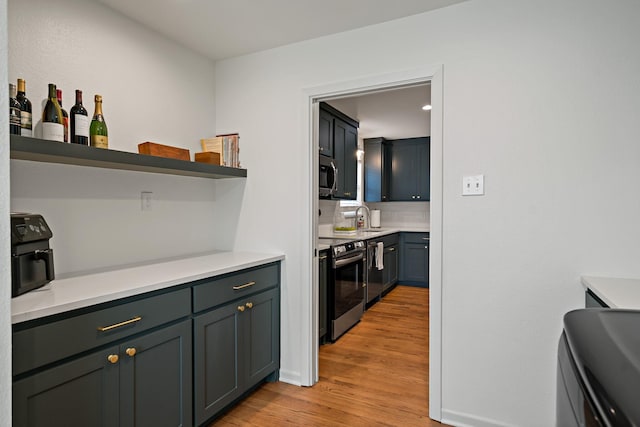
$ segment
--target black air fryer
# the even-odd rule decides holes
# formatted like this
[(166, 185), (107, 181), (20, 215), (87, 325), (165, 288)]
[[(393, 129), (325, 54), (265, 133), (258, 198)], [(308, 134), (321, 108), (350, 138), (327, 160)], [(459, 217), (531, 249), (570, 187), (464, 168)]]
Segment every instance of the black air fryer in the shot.
[(52, 232), (42, 216), (38, 214), (18, 213), (12, 213), (10, 226), (11, 230), (11, 257), (12, 279), (12, 298), (44, 285), (54, 279), (53, 251), (49, 246), (49, 240), (52, 236)]

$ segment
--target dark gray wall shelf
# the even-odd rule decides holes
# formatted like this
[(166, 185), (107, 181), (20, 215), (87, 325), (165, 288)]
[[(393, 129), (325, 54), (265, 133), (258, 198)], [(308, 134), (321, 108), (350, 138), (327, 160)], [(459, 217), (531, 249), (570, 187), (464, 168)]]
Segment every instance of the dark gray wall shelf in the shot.
[(63, 164), (154, 173), (207, 178), (211, 179), (242, 178), (247, 178), (247, 170), (195, 162), (139, 154), (114, 150), (108, 150), (87, 146), (39, 139), (14, 135), (10, 135), (10, 158), (14, 159)]

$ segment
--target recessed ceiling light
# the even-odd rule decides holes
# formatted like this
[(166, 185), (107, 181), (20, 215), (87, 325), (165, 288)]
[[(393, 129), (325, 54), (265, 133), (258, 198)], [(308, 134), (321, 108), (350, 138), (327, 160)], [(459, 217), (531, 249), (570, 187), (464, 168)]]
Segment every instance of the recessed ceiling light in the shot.
[(422, 110), (428, 111), (432, 109), (432, 106), (429, 104), (425, 105), (422, 108)]

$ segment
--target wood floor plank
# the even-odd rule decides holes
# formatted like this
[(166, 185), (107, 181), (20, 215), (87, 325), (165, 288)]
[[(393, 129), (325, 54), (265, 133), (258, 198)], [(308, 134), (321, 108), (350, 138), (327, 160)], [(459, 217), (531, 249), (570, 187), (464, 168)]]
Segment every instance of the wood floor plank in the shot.
[(300, 387), (280, 382), (264, 384), (210, 426), (254, 426), (258, 427), (293, 426), (419, 426), (431, 427), (443, 425), (428, 418), (428, 342), (429, 338), (428, 319), (429, 289), (398, 286), (363, 314), (363, 319), (335, 343), (321, 346), (319, 354), (319, 382), (312, 387)]

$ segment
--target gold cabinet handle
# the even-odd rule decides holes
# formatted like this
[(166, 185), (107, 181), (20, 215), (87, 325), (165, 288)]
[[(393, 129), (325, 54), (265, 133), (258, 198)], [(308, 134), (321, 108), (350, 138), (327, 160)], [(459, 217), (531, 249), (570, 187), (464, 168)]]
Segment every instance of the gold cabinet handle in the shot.
[(241, 285), (237, 285), (232, 288), (234, 290), (239, 290), (250, 287), (256, 284), (255, 280)]
[(395, 249), (396, 248), (393, 247), (389, 248), (389, 251), (395, 251)]
[(130, 347), (125, 350), (125, 351), (127, 355), (131, 357), (135, 356), (137, 352), (136, 348), (132, 347)]
[(237, 309), (238, 311), (243, 312), (245, 311), (245, 306), (241, 306), (243, 305), (237, 307)]
[(253, 307), (253, 303), (252, 302), (248, 302), (245, 304), (247, 308), (251, 309)]
[(133, 318), (122, 322), (107, 326), (103, 327), (97, 327), (98, 331), (103, 332), (104, 332), (117, 328), (130, 324), (140, 321), (142, 318), (141, 316), (137, 316)]
[(110, 363), (115, 364), (118, 362), (119, 358), (117, 354), (110, 354), (107, 358), (107, 359)]

